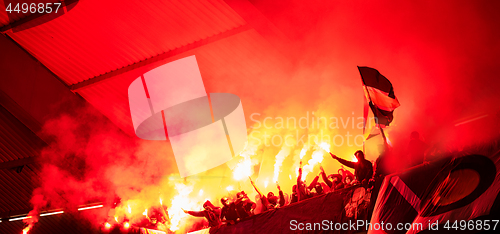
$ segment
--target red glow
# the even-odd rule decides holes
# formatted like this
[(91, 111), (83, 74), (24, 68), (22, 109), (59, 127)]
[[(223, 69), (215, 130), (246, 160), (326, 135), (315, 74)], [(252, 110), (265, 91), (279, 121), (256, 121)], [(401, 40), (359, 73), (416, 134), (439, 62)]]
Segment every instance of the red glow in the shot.
[[(395, 120), (387, 130), (394, 144), (393, 154), (388, 156), (388, 166), (393, 171), (403, 168), (405, 163), (401, 155), (405, 155), (410, 131), (419, 130), (423, 140), (437, 152), (451, 145), (463, 145), (499, 132), (497, 117), (499, 98), (495, 89), (499, 84), (496, 73), (499, 52), (497, 23), (486, 19), (498, 19), (493, 9), (486, 4), (467, 2), (452, 4), (424, 0), (417, 9), (412, 3), (381, 4), (375, 1), (363, 1), (363, 7), (356, 1), (320, 2), (293, 1), (289, 4), (271, 4), (278, 1), (250, 1), (291, 43), (274, 42), (258, 29), (238, 34), (195, 50), (201, 71), (211, 77), (203, 80), (208, 92), (218, 91), (237, 94), (243, 99), (248, 129), (255, 127), (252, 119), (263, 120), (270, 117), (265, 126), (270, 126), (272, 135), (267, 141), (285, 139), (289, 129), (277, 129), (276, 117), (283, 118), (288, 124), (288, 117), (293, 117), (301, 127), (301, 118), (316, 116), (310, 135), (326, 129), (325, 135), (331, 136), (361, 133), (361, 129), (348, 120), (361, 117), (363, 93), (356, 66), (373, 66), (390, 79), (402, 106), (395, 111)], [(148, 65), (127, 74), (128, 69), (115, 71), (117, 78), (94, 84), (78, 91), (92, 106), (88, 108), (68, 108), (68, 113), (45, 122), (42, 133), (56, 141), (41, 153), (42, 169), (40, 175), (41, 187), (33, 192), (32, 205), (38, 214), (48, 204), (59, 204), (63, 207), (77, 207), (88, 202), (113, 200), (116, 196), (124, 199), (115, 212), (106, 219), (107, 212), (105, 208), (82, 213), (96, 213), (93, 223), (98, 226), (105, 220), (129, 220), (122, 227), (138, 226), (132, 217), (151, 207), (147, 201), (158, 203), (158, 188), (177, 192), (162, 194), (168, 215), (182, 229), (184, 214), (181, 209), (200, 208), (198, 203), (205, 197), (220, 198), (220, 194), (239, 190), (252, 191), (247, 180), (250, 175), (265, 189), (275, 189), (269, 181), (278, 182), (288, 194), (296, 179), (294, 172), (303, 158), (305, 167), (309, 159), (320, 156), (304, 145), (301, 152), (298, 144), (281, 158), (275, 156), (280, 148), (255, 145), (255, 149), (241, 160), (232, 171), (235, 180), (228, 183), (188, 184), (188, 180), (158, 180), (177, 172), (170, 146), (164, 142), (148, 142), (135, 139), (126, 92), (131, 81), (156, 64), (148, 61)], [(55, 20), (45, 27), (35, 27), (22, 34), (10, 35), (70, 85), (139, 61), (125, 55), (138, 54), (140, 59), (154, 57), (157, 52), (152, 43), (141, 43), (142, 34), (130, 32), (131, 41), (141, 50), (155, 52), (151, 55), (139, 53), (133, 47), (121, 46), (93, 49), (96, 43), (58, 29), (76, 22)], [(335, 138), (341, 146), (321, 147), (346, 159), (361, 146), (351, 147), (356, 138)], [(151, 39), (166, 42), (161, 48), (176, 48), (186, 42), (179, 36), (184, 34), (166, 33)], [(325, 159), (319, 158), (310, 165), (310, 173), (315, 175), (319, 162), (329, 174), (338, 170), (339, 164), (326, 154)], [(379, 154), (375, 147), (383, 141), (378, 136), (366, 142), (366, 158), (372, 162)], [(214, 33), (199, 27), (190, 29), (185, 34), (191, 41)], [(37, 46), (36, 40), (28, 35), (38, 35), (41, 39), (50, 36), (41, 29), (54, 30), (56, 40), (44, 40), (47, 46)], [(103, 37), (102, 46), (128, 42), (119, 40), (123, 35), (117, 33), (117, 39)], [(61, 38), (74, 38), (74, 43), (60, 43), (62, 53), (51, 53)], [(83, 21), (80, 29), (102, 31), (101, 26)], [(322, 123), (321, 116), (329, 123), (331, 117), (339, 117), (338, 128)], [(183, 192), (173, 188), (176, 182), (190, 186), (190, 192)], [(275, 44), (287, 44), (290, 55), (283, 56)], [(179, 45), (161, 38), (168, 34), (176, 35)], [(75, 159), (86, 168), (66, 164), (68, 159)], [(113, 48), (123, 50), (123, 64), (117, 57)], [(99, 205), (79, 208), (79, 211), (104, 207)], [(175, 201), (183, 205), (171, 204), (176, 193), (180, 195)], [(74, 12), (82, 17), (92, 12)], [(118, 18), (112, 11), (106, 18)], [(69, 50), (71, 45), (79, 45), (77, 50)], [(78, 62), (60, 58), (70, 56)], [(119, 19), (132, 22), (135, 17)], [(148, 197), (137, 197), (138, 191)], [(112, 123), (101, 118), (103, 113)], [(134, 205), (128, 205), (127, 199), (133, 200)], [(111, 228), (111, 223), (105, 223), (104, 228)], [(275, 165), (274, 178), (270, 166)], [(83, 67), (94, 68), (87, 72)], [(251, 113), (261, 113), (250, 118)], [(82, 75), (76, 81), (75, 74)], [(351, 161), (358, 162), (353, 155)], [(226, 26), (220, 23), (221, 30)]]

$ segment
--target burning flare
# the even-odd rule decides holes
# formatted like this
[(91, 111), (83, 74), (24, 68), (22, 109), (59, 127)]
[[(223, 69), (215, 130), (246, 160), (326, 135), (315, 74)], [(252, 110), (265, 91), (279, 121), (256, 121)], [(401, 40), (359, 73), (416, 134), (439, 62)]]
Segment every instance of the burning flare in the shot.
[(189, 194), (194, 190), (192, 185), (189, 186), (182, 183), (175, 183), (174, 187), (178, 194), (171, 201), (171, 205), (167, 211), (171, 221), (170, 230), (174, 232), (179, 230), (180, 223), (183, 218), (187, 216), (182, 209), (193, 210), (200, 209), (196, 206), (195, 202), (189, 199)]
[(253, 172), (252, 161), (251, 156), (256, 154), (258, 147), (259, 146), (251, 145), (247, 142), (247, 143), (244, 149), (240, 154), (243, 158), (236, 166), (233, 170), (233, 177), (235, 180), (239, 181), (253, 175), (254, 171)]
[(239, 163), (238, 163), (233, 172), (233, 175), (234, 179), (238, 181), (248, 177), (249, 176), (250, 176), (253, 174), (252, 165), (250, 157), (246, 157)]
[(319, 147), (323, 149), (324, 150), (329, 153), (330, 151), (330, 144), (326, 143), (327, 142), (323, 142), (319, 144)]
[(300, 153), (300, 157), (301, 161), (302, 159), (305, 155), (307, 152), (307, 150), (308, 146), (306, 145), (304, 145)]
[(282, 171), (280, 169), (285, 158), (289, 155), (291, 151), (289, 147), (285, 146), (283, 146), (279, 153), (276, 156), (276, 161), (274, 165), (274, 172), (273, 181), (275, 184), (278, 180), (279, 173)]
[(323, 161), (324, 157), (324, 151), (325, 151), (329, 152), (330, 146), (328, 143), (322, 142), (324, 143), (319, 144), (319, 148), (313, 152), (313, 153), (310, 160), (308, 160), (308, 164), (303, 167), (303, 171), (301, 180), (304, 181), (305, 181), (307, 174), (313, 171), (315, 165), (319, 164)]

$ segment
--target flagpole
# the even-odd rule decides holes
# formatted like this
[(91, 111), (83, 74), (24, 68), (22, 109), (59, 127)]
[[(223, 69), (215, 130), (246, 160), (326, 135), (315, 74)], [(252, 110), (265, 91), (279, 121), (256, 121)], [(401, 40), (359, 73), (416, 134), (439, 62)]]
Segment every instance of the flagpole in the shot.
[[(371, 98), (371, 97), (365, 84), (362, 76), (361, 76), (363, 83), (364, 89), (365, 87), (366, 94), (368, 97), (371, 105), (375, 106), (372, 101)], [(387, 144), (387, 140), (384, 132), (383, 129), (378, 122), (377, 120), (376, 123), (378, 126), (380, 130), (385, 144)], [(380, 116), (374, 113), (376, 115), (375, 118), (379, 118), (376, 116)], [(377, 110), (376, 110), (377, 112), (379, 111)], [(364, 149), (364, 144), (363, 147)], [(372, 110), (373, 112), (373, 109)]]
[(363, 152), (367, 152), (365, 150), (365, 145), (367, 138), (365, 138), (366, 136), (366, 126), (368, 118), (368, 110), (369, 106), (367, 102), (366, 98), (365, 96), (363, 107)]

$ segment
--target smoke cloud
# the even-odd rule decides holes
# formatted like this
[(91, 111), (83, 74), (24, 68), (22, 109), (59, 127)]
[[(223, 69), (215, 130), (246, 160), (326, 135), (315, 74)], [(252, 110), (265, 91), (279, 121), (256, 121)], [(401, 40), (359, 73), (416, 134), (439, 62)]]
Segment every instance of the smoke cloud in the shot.
[[(302, 148), (310, 149), (301, 161), (305, 162), (323, 152), (322, 165), (328, 173), (335, 173), (340, 165), (314, 145), (329, 140), (331, 152), (348, 160), (352, 159), (352, 154), (364, 146), (356, 143), (356, 137), (363, 134), (359, 124), (363, 113), (363, 92), (357, 66), (369, 66), (377, 69), (391, 81), (401, 105), (394, 113), (394, 123), (386, 130), (398, 159), (404, 158), (411, 131), (418, 131), (425, 142), (438, 152), (492, 139), (500, 134), (499, 81), (496, 71), (500, 64), (500, 32), (498, 28), (500, 17), (496, 11), (500, 3), (469, 1), (423, 1), (417, 2), (371, 1), (321, 1), (317, 2), (293, 1), (289, 2), (255, 0), (250, 2), (289, 40), (286, 54), (276, 49), (272, 42), (248, 42), (258, 45), (253, 53), (238, 49), (239, 57), (244, 61), (227, 61), (227, 69), (237, 69), (242, 63), (249, 64), (257, 76), (252, 79), (229, 78), (225, 69), (213, 70), (200, 59), (200, 66), (205, 86), (208, 93), (223, 92), (236, 94), (241, 98), (246, 117), (249, 137), (247, 147), (233, 164), (244, 163), (238, 166), (223, 165), (185, 180), (178, 178), (174, 159), (168, 142), (146, 141), (126, 135), (90, 108), (80, 108), (51, 120), (45, 124), (43, 133), (54, 139), (42, 153), (43, 167), (40, 179), (42, 185), (34, 193), (32, 202), (37, 212), (48, 207), (74, 209), (79, 205), (98, 201), (106, 203), (108, 212), (92, 216), (96, 223), (101, 223), (115, 216), (141, 216), (145, 209), (158, 203), (161, 197), (168, 207), (175, 207), (176, 217), (185, 220), (179, 230), (186, 231), (190, 222), (200, 222), (200, 219), (183, 217), (179, 209), (200, 209), (205, 199), (210, 199), (215, 205), (222, 196), (234, 196), (235, 191), (225, 191), (228, 186), (247, 192), (251, 198), (256, 194), (245, 176), (234, 177), (234, 173), (249, 167), (249, 174), (263, 192), (277, 191), (273, 184), (264, 189), (264, 182), (276, 178), (286, 193), (291, 193), (291, 187), (296, 181), (296, 172)], [(382, 141), (380, 135), (365, 142), (366, 158), (373, 161), (378, 157), (378, 146)], [(219, 43), (233, 43), (236, 48), (252, 45), (239, 45), (236, 36), (204, 46), (202, 50), (216, 50)], [(311, 169), (306, 180), (310, 182), (317, 172), (318, 164)], [(183, 203), (183, 207), (169, 203), (174, 199)], [(115, 208), (110, 209), (118, 197), (122, 202)], [(244, 33), (258, 35), (258, 30)], [(210, 69), (209, 77), (203, 73)]]

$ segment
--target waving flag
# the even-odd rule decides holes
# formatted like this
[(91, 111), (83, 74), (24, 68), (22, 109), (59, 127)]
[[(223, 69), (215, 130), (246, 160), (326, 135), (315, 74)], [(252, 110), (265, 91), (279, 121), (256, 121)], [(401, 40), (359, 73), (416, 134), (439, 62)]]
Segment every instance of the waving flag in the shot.
[(396, 108), (400, 106), (399, 102), (395, 96), (392, 84), (387, 78), (382, 75), (375, 69), (368, 67), (358, 67), (365, 89), (365, 95), (369, 103), (368, 103), (374, 114), (377, 120), (377, 124), (382, 125), (388, 126), (392, 122), (393, 118), (393, 112)]

